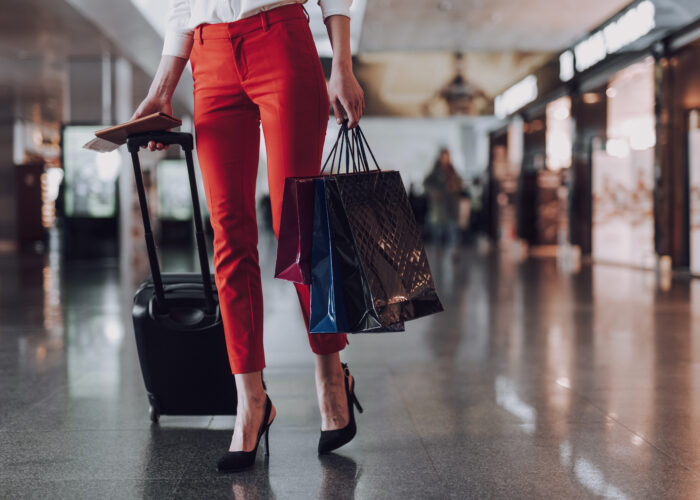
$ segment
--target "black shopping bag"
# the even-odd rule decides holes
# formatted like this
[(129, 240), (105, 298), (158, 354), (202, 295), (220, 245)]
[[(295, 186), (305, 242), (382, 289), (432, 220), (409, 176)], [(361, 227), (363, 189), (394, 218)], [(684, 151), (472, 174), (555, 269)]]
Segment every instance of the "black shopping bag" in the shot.
[[(347, 333), (404, 331), (404, 323), (382, 324), (374, 308), (370, 288), (363, 270), (347, 217), (340, 201), (335, 176), (321, 176), (314, 179), (314, 198), (311, 261), (311, 307), (310, 332), (315, 333), (330, 333), (343, 332)], [(343, 125), (326, 163), (333, 157), (332, 170), (339, 144), (341, 153), (339, 160), (339, 166), (342, 162), (342, 150), (346, 149), (346, 161), (350, 150), (347, 143), (347, 130)]]
[[(399, 172), (380, 169), (361, 129), (357, 127), (352, 133), (352, 151), (357, 156), (360, 167), (358, 173), (336, 175), (332, 176), (337, 187), (337, 197), (347, 218), (359, 259), (371, 293), (374, 308), (382, 325), (390, 325), (440, 312), (443, 308), (436, 291), (421, 236)], [(367, 151), (371, 156), (377, 169), (371, 169), (367, 157)], [(346, 158), (346, 173), (350, 169)]]
[(333, 242), (332, 249), (336, 272), (340, 278), (339, 282), (341, 290), (336, 296), (336, 300), (342, 296), (344, 303), (343, 309), (348, 326), (348, 333), (372, 333), (405, 331), (403, 321), (394, 322), (393, 324), (381, 322), (374, 305), (370, 287), (362, 265), (360, 256), (355, 243), (349, 221), (343, 207), (335, 177), (322, 178), (325, 189), (326, 204), (329, 226)]

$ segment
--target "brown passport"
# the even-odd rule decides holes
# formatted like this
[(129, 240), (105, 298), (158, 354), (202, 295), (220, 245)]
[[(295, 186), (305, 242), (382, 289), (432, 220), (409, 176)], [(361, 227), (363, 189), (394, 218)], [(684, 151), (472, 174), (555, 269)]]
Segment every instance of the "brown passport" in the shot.
[(82, 147), (99, 152), (109, 152), (113, 151), (126, 142), (127, 137), (132, 134), (167, 130), (182, 125), (181, 120), (173, 117), (161, 112), (157, 112), (125, 123), (100, 130), (95, 132), (96, 137), (91, 140)]
[(180, 126), (182, 124), (181, 120), (161, 112), (157, 112), (152, 114), (118, 125), (96, 131), (95, 134), (99, 138), (107, 140), (116, 144), (124, 144), (128, 136), (132, 134), (166, 130)]

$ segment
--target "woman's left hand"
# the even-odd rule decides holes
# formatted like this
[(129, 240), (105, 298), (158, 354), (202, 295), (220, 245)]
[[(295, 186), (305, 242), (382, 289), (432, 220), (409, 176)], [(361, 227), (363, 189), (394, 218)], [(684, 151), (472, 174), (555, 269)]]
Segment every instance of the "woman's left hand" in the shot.
[(364, 94), (351, 69), (339, 69), (333, 68), (329, 82), (329, 96), (338, 124), (342, 123), (344, 117), (343, 110), (349, 119), (348, 128), (354, 128), (358, 124), (363, 113), (365, 105)]

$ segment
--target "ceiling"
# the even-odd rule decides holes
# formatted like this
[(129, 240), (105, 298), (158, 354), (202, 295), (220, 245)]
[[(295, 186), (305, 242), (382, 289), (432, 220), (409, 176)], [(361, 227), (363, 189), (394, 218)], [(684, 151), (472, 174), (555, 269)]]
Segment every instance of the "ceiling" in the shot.
[[(395, 55), (409, 61), (411, 52), (440, 53), (459, 51), (469, 53), (494, 53), (488, 60), (505, 81), (513, 81), (531, 69), (540, 59), (569, 46), (629, 3), (629, 0), (354, 0), (353, 42), (358, 43), (357, 52), (361, 57)], [(66, 81), (66, 63), (70, 58), (99, 57), (105, 53), (125, 56), (143, 70), (143, 78), (155, 71), (163, 39), (144, 16), (144, 10), (164, 18), (163, 6), (167, 0), (2, 0), (3, 14), (0, 18), (0, 98), (7, 102), (8, 96), (40, 101), (57, 115), (60, 110), (61, 91)], [(666, 28), (688, 23), (700, 14), (700, 0), (653, 0), (658, 12), (657, 28)], [(329, 48), (316, 0), (308, 0), (307, 9), (312, 17), (312, 27), (321, 53)], [(191, 80), (180, 85), (178, 92), (183, 102), (191, 102)], [(481, 85), (489, 89), (498, 87), (497, 82), (485, 80)], [(431, 70), (425, 70), (423, 79), (430, 77)], [(381, 69), (387, 74), (394, 74), (395, 70)], [(420, 80), (414, 73), (410, 83)], [(447, 72), (452, 67), (441, 63)]]
[(103, 49), (108, 47), (104, 37), (77, 12), (62, 1), (50, 0), (2, 0), (3, 14), (0, 18), (0, 56), (10, 58), (28, 59), (38, 55), (48, 56), (54, 54), (59, 56), (68, 54), (78, 56), (100, 54)]
[[(84, 59), (99, 60), (103, 55), (124, 56), (144, 71), (135, 71), (134, 78), (139, 80), (146, 77), (145, 73), (153, 73), (157, 65), (162, 45), (162, 38), (154, 32), (132, 4), (127, 0), (2, 0), (3, 14), (0, 18), (0, 99), (14, 107), (16, 115), (22, 116), (33, 111), (35, 103), (40, 104), (43, 119), (50, 121), (60, 120), (63, 114), (64, 99), (68, 82), (68, 61)], [(191, 96), (191, 88), (184, 88), (180, 95)], [(99, 88), (100, 82), (95, 80), (95, 87)]]
[(360, 51), (502, 51), (549, 52), (561, 50), (629, 4), (631, 0), (372, 0), (367, 2), (363, 30), (360, 42)]
[(41, 102), (43, 115), (50, 120), (60, 119), (62, 94), (66, 79), (66, 62), (68, 57), (96, 56), (111, 49), (110, 44), (93, 26), (85, 22), (79, 14), (64, 3), (50, 0), (3, 0), (3, 14), (0, 18), (0, 97), (11, 100), (15, 108), (19, 108), (19, 103)]

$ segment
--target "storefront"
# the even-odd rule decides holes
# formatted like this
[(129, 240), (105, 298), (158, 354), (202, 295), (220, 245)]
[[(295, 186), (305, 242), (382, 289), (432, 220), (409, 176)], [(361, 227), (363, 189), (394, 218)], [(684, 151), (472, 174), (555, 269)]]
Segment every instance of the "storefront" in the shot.
[[(700, 144), (698, 123), (700, 111), (700, 42), (690, 40), (688, 22), (700, 17), (700, 3), (690, 12), (680, 15), (656, 0), (644, 0), (635, 2), (531, 75), (537, 83), (535, 98), (510, 114), (524, 119), (524, 152), (518, 188), (518, 236), (532, 245), (572, 244), (596, 261), (650, 268), (655, 266), (660, 255), (670, 255), (674, 266), (687, 266), (695, 247), (697, 254), (694, 269), (700, 275)], [(672, 41), (679, 36), (683, 36), (683, 46)], [(556, 78), (551, 77), (553, 67), (557, 70)]]
[[(656, 27), (657, 10), (653, 1), (645, 0), (632, 4), (558, 57), (559, 81), (566, 88), (571, 119), (571, 135), (566, 139), (559, 134), (551, 137), (551, 142), (562, 155), (567, 147), (571, 154), (560, 163), (571, 166), (566, 172), (568, 226), (560, 231), (560, 241), (578, 246), (583, 255), (590, 255), (595, 261), (650, 268), (656, 264), (654, 224), (654, 177), (656, 126), (654, 62), (651, 47), (660, 34)], [(563, 100), (558, 114), (566, 116)], [(549, 105), (553, 107), (557, 100), (552, 100)]]
[(517, 213), (518, 227), (518, 237), (525, 241), (529, 246), (540, 245), (538, 217), (538, 175), (544, 169), (545, 155), (545, 135), (546, 119), (543, 108), (523, 114), (523, 148), (522, 165), (518, 185)]
[(688, 114), (688, 159), (689, 187), (690, 251), (690, 271), (695, 275), (700, 275), (700, 108), (691, 110)]
[(592, 158), (592, 254), (594, 261), (628, 265), (652, 269), (656, 262), (654, 239), (654, 159), (655, 131), (654, 94), (654, 59), (648, 57), (615, 73), (606, 87), (607, 113), (606, 142), (595, 143)]
[(538, 82), (536, 77), (531, 75), (517, 83), (497, 97), (495, 101), (495, 113), (497, 117), (503, 119), (510, 117), (508, 124), (490, 134), (489, 155), (489, 179), (487, 204), (489, 212), (489, 236), (500, 245), (507, 245), (518, 240), (521, 224), (518, 218), (522, 195), (520, 191), (524, 157), (524, 135), (525, 125), (521, 117), (513, 115), (515, 111), (536, 100), (538, 93)]
[(507, 127), (490, 133), (490, 146), (489, 179), (487, 193), (488, 221), (488, 234), (496, 243), (505, 244), (517, 240), (516, 200), (520, 162), (512, 160), (514, 152), (521, 148), (519, 146), (522, 142), (521, 135), (514, 129), (518, 128), (517, 122), (513, 122)]
[[(506, 107), (497, 105), (495, 110), (505, 117), (504, 112), (514, 108), (520, 111), (510, 118), (507, 153), (509, 169), (508, 183), (515, 181), (512, 208), (516, 225), (516, 236), (529, 246), (554, 246), (568, 241), (570, 229), (569, 210), (569, 188), (570, 170), (573, 162), (572, 149), (573, 134), (572, 101), (562, 87), (558, 87), (558, 67), (554, 64), (549, 64), (504, 92)], [(490, 170), (495, 171), (499, 167), (492, 162)], [(497, 145), (492, 134), (492, 145)], [(531, 87), (522, 87), (526, 82)], [(547, 92), (555, 88), (554, 94)], [(499, 157), (492, 153), (492, 159)], [(545, 98), (537, 99), (544, 94)]]
[(541, 176), (540, 183), (540, 191), (542, 199), (540, 205), (541, 220), (543, 237), (551, 244), (563, 244), (570, 241), (570, 216), (569, 189), (572, 163), (573, 159), (572, 146), (573, 138), (572, 101), (570, 96), (566, 95), (548, 103), (546, 109), (546, 175)]
[(607, 100), (606, 91), (607, 85), (596, 85), (581, 86), (579, 91), (571, 94), (572, 110), (572, 126), (576, 128), (572, 140), (572, 166), (570, 170), (569, 225), (570, 231), (570, 243), (579, 247), (582, 255), (590, 255), (592, 251), (592, 180), (591, 176), (592, 170), (593, 152), (600, 149), (606, 138), (607, 120)]
[(693, 275), (700, 275), (700, 66), (700, 22), (673, 37), (666, 44), (667, 50), (659, 65), (663, 90), (660, 97), (662, 116), (666, 117), (660, 129), (661, 139), (658, 152), (663, 180), (658, 189), (658, 199), (660, 207), (657, 226), (664, 236), (661, 242), (665, 253), (671, 256), (676, 267), (688, 267)]
[(531, 246), (551, 246), (568, 240), (569, 223), (568, 210), (568, 189), (567, 185), (568, 173), (572, 160), (572, 145), (571, 99), (567, 96), (563, 96), (524, 113), (525, 121), (523, 126), (524, 138), (524, 148), (520, 184), (520, 193), (518, 205), (519, 221), (519, 236)]

